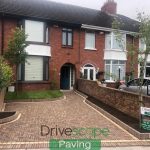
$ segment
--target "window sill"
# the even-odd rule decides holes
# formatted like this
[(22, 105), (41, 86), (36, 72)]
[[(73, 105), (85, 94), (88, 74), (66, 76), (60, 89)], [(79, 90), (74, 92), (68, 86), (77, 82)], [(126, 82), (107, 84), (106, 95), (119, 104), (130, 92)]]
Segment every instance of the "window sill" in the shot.
[(127, 52), (127, 50), (115, 49), (104, 49), (104, 51), (110, 51), (123, 52)]
[(111, 80), (107, 80), (104, 82), (109, 83), (115, 83), (117, 81)]
[(84, 48), (85, 50), (92, 51), (96, 51), (98, 49), (94, 48)]
[(50, 43), (38, 42), (30, 41), (26, 41), (27, 44), (31, 44), (40, 45), (50, 46)]
[(73, 46), (63, 46), (62, 44), (62, 48), (66, 48), (73, 49)]
[(44, 84), (45, 83), (46, 84), (51, 82), (49, 81), (18, 81), (18, 83), (29, 84)]

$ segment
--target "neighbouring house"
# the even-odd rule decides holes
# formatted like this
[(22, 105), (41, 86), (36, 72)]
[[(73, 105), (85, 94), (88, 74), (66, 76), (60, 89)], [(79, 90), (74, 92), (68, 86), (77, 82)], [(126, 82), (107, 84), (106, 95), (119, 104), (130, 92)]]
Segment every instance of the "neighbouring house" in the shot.
[[(27, 41), (30, 45), (25, 49), (28, 53), (27, 63), (23, 64), (20, 64), (18, 77), (20, 90), (29, 90), (48, 89), (52, 86), (57, 86), (57, 88), (66, 89), (72, 89), (76, 81), (76, 79), (82, 76), (86, 79), (92, 80), (96, 80), (96, 75), (100, 72), (105, 72), (104, 77), (107, 82), (113, 82), (119, 78), (118, 70), (120, 67), (120, 79), (124, 81), (126, 73), (130, 71), (130, 57), (127, 55), (128, 51), (126, 48), (127, 41), (133, 42), (133, 38), (130, 34), (133, 33), (138, 32), (138, 22), (122, 15), (117, 14), (117, 4), (112, 0), (107, 0), (102, 7), (101, 10), (96, 10), (77, 6), (42, 0), (0, 0), (0, 55), (4, 54), (7, 48), (8, 40), (12, 35), (12, 29), (18, 27), (23, 28), (28, 36)], [(124, 24), (123, 25), (120, 30), (122, 34), (122, 39), (124, 47), (123, 49), (116, 39), (112, 27), (112, 23), (115, 18)], [(143, 47), (143, 43), (138, 41), (140, 39), (134, 39), (134, 42), (138, 49), (139, 45)], [(138, 77), (138, 62), (135, 65), (135, 73)], [(147, 68), (146, 76), (150, 74), (150, 63), (148, 63), (148, 70)], [(138, 55), (138, 51), (134, 58), (137, 62)]]

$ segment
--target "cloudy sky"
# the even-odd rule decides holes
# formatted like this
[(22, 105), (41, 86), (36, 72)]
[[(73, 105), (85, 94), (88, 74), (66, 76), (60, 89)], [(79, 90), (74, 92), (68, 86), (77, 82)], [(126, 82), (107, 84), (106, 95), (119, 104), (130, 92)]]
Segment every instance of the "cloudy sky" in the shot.
[[(120, 14), (127, 16), (131, 18), (136, 19), (137, 13), (139, 12), (143, 12), (143, 10), (146, 14), (150, 15), (150, 0), (114, 0), (116, 1), (118, 6), (117, 7), (117, 12)], [(70, 4), (77, 5), (90, 8), (95, 9), (100, 9), (103, 4), (106, 0), (52, 0), (55, 1), (63, 3), (67, 3)]]

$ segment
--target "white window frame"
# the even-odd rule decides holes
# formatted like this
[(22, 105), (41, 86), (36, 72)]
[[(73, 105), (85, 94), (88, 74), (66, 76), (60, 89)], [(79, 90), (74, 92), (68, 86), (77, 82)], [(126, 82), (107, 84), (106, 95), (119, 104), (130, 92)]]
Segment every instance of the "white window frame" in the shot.
[[(87, 80), (90, 80), (90, 70), (93, 70), (93, 81), (97, 80), (96, 79), (96, 68), (91, 64), (85, 64), (83, 68), (82, 67), (83, 77), (84, 75), (84, 70), (87, 69)], [(87, 65), (91, 65), (91, 67), (86, 67)]]
[[(85, 31), (85, 48), (83, 49), (88, 50), (96, 50), (96, 35), (94, 31), (93, 32), (91, 31)], [(87, 37), (88, 33), (90, 36), (90, 34), (94, 37), (93, 41), (94, 39), (94, 46), (92, 47), (88, 47), (87, 44)]]
[[(114, 48), (114, 40), (115, 36), (116, 36), (114, 32), (112, 32), (108, 34), (105, 34), (105, 45), (105, 49), (108, 50), (110, 49), (113, 50), (126, 51), (126, 34), (122, 33), (119, 33), (123, 35), (121, 36), (124, 37), (124, 48), (123, 49), (121, 48), (117, 49), (119, 48)], [(106, 43), (107, 37), (111, 37), (111, 41), (110, 48), (108, 48), (106, 47), (107, 45), (106, 46), (107, 41)], [(115, 40), (116, 40), (116, 39), (115, 38)]]
[[(118, 61), (118, 64), (114, 64), (111, 62), (115, 61), (115, 60), (107, 60), (110, 61), (110, 64), (106, 64), (107, 59), (106, 61), (105, 59), (105, 74), (106, 72), (106, 65), (110, 65), (110, 74), (112, 74), (113, 70), (113, 65), (115, 65), (122, 66), (123, 64), (119, 64), (119, 62), (120, 61), (124, 61), (125, 63), (124, 63), (124, 68), (125, 68), (124, 72), (125, 73), (126, 73), (126, 61), (123, 60), (116, 60), (117, 61)], [(114, 82), (118, 80), (114, 80), (113, 77), (110, 76), (109, 80), (106, 79), (106, 82)], [(118, 74), (119, 72), (119, 66), (118, 68)], [(124, 75), (125, 78), (125, 74), (124, 74)], [(106, 75), (105, 76), (106, 78)]]

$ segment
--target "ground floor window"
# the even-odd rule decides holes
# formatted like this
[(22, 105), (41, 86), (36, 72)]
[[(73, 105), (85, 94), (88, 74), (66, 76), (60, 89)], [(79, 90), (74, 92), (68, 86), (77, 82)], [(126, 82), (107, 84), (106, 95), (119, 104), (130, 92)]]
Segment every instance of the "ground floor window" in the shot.
[[(148, 62), (146, 63), (146, 68), (145, 68), (144, 77), (146, 77), (146, 78), (150, 78), (150, 62)], [(141, 64), (140, 64), (140, 70), (141, 70)], [(139, 76), (140, 76), (140, 73), (139, 73)], [(141, 72), (141, 71), (140, 71)]]
[(26, 63), (24, 64), (20, 64), (18, 70), (18, 80), (29, 81), (45, 81), (49, 79), (49, 59), (48, 57), (38, 56), (28, 56), (26, 60)]
[(125, 80), (126, 62), (122, 60), (105, 60), (105, 80), (108, 81), (115, 81), (119, 80), (120, 77), (120, 80)]
[(96, 70), (94, 66), (90, 64), (88, 64), (84, 66), (83, 69), (83, 75), (84, 79), (91, 80), (96, 80)]
[(150, 63), (148, 63), (147, 62), (146, 67), (145, 77), (150, 77)]

